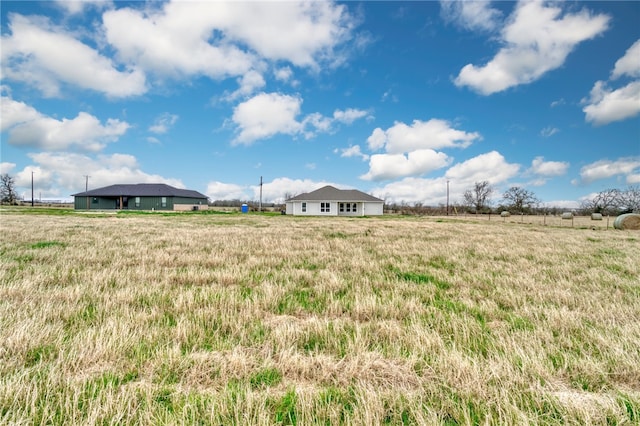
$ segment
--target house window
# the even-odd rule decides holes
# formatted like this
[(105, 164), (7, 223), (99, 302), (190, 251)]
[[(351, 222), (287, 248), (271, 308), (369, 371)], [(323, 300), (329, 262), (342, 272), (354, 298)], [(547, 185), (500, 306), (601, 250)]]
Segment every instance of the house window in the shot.
[(166, 197), (162, 197), (161, 200), (161, 205), (162, 207), (166, 207), (167, 205), (167, 201)]
[(352, 212), (355, 212), (353, 213), (357, 212), (357, 205), (356, 203), (352, 203), (352, 209), (351, 207)]
[(135, 197), (135, 207), (140, 207), (140, 197)]
[(330, 211), (330, 203), (328, 202), (321, 202), (320, 205), (320, 209), (321, 213), (329, 213)]
[(93, 204), (97, 204), (98, 203), (98, 199), (97, 197), (93, 197), (92, 202)]
[[(340, 203), (339, 206), (339, 210), (341, 213), (345, 211), (345, 203)], [(348, 209), (348, 204), (347, 207)]]
[(303, 213), (307, 211), (307, 204), (306, 202), (302, 202), (301, 205), (301, 210)]

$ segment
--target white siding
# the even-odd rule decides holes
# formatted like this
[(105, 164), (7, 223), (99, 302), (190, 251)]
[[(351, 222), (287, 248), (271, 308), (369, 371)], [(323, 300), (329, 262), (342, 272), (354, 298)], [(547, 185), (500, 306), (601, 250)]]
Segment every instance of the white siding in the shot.
[(306, 205), (306, 212), (302, 212), (302, 201), (286, 202), (286, 214), (305, 216), (366, 216), (383, 215), (383, 202), (354, 202), (357, 206), (357, 212), (339, 212), (339, 206), (340, 202), (330, 202), (330, 212), (321, 212), (321, 201), (305, 201)]

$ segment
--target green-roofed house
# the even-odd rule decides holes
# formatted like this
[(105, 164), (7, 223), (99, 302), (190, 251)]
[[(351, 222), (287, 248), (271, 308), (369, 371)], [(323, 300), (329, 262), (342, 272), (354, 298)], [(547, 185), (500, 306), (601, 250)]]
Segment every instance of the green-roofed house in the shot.
[(194, 190), (181, 189), (165, 184), (143, 183), (141, 184), (120, 184), (94, 189), (84, 192), (73, 194), (74, 200), (74, 206), (76, 210), (144, 210), (177, 211), (200, 210), (208, 209), (208, 197)]
[(308, 193), (301, 194), (286, 200), (286, 214), (296, 215), (319, 216), (371, 216), (383, 214), (383, 200), (357, 190), (341, 190), (331, 186), (326, 186)]

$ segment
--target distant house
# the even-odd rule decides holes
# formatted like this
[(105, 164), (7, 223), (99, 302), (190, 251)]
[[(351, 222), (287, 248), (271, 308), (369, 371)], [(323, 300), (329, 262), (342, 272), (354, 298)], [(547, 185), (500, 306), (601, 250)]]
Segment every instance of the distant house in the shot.
[(326, 186), (308, 193), (301, 194), (286, 200), (286, 214), (297, 215), (320, 216), (370, 216), (383, 214), (383, 200), (357, 190), (341, 190), (331, 186)]
[(153, 210), (170, 211), (203, 210), (208, 208), (208, 197), (196, 191), (176, 188), (165, 184), (119, 184), (95, 189), (89, 191), (73, 194), (74, 200), (74, 206), (76, 210), (91, 210), (95, 209), (104, 210)]

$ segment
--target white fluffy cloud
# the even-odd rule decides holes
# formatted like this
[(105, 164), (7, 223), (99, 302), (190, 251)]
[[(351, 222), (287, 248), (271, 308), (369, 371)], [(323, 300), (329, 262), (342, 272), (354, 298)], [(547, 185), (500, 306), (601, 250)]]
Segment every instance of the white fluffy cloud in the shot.
[(249, 195), (248, 187), (230, 183), (225, 183), (217, 181), (213, 181), (208, 183), (205, 194), (213, 201), (220, 200), (240, 200), (245, 201), (250, 199)]
[(505, 46), (501, 48), (494, 58), (485, 65), (480, 67), (470, 64), (464, 66), (455, 80), (457, 86), (467, 86), (481, 94), (488, 95), (505, 90), (514, 86), (531, 83), (546, 73), (563, 65), (567, 57), (579, 43), (597, 36), (608, 28), (609, 17), (601, 14), (594, 15), (585, 9), (579, 12), (562, 14), (562, 8), (555, 3), (549, 6), (543, 2), (521, 1), (501, 32), (501, 40)]
[(461, 163), (456, 164), (446, 172), (445, 177), (449, 179), (465, 186), (469, 186), (478, 181), (487, 181), (492, 184), (496, 184), (507, 180), (515, 176), (521, 167), (517, 164), (508, 163), (504, 157), (498, 151), (491, 151), (491, 152), (474, 157)]
[(31, 182), (31, 171), (34, 171), (34, 185), (37, 192), (42, 194), (43, 198), (50, 198), (69, 200), (71, 194), (84, 191), (85, 187), (85, 180), (84, 175), (89, 175), (89, 189), (123, 183), (166, 183), (175, 187), (184, 188), (183, 184), (180, 180), (147, 173), (141, 169), (135, 157), (127, 154), (119, 154), (91, 156), (73, 153), (52, 153), (42, 152), (29, 154), (34, 165), (26, 167), (16, 174), (16, 186), (23, 192), (30, 188)]
[[(368, 146), (371, 151), (385, 150), (384, 154), (374, 154), (369, 157), (369, 171), (359, 177), (365, 180), (382, 180), (410, 176), (419, 176), (449, 165), (451, 160), (447, 155), (435, 150), (445, 148), (464, 148), (470, 145), (473, 141), (482, 139), (478, 132), (467, 132), (453, 128), (448, 121), (437, 119), (431, 119), (427, 121), (415, 120), (409, 125), (398, 121), (391, 127), (385, 130), (376, 127), (367, 140)], [(358, 152), (354, 152), (352, 148), (343, 152), (342, 156), (351, 156), (362, 155), (358, 146)]]
[(364, 161), (368, 160), (371, 157), (368, 155), (363, 153), (359, 145), (354, 145), (347, 148), (341, 149), (336, 149), (334, 152), (338, 153), (339, 152), (341, 153), (341, 157), (355, 157), (360, 158)]
[(347, 124), (351, 124), (355, 121), (361, 118), (366, 117), (370, 117), (368, 111), (351, 108), (344, 110), (335, 110), (333, 114), (333, 118), (337, 121)]
[[(308, 179), (292, 179), (285, 177), (279, 177), (270, 182), (264, 182), (262, 189), (262, 198), (264, 203), (283, 203), (286, 199), (299, 194), (312, 191), (320, 188), (326, 185), (331, 185), (340, 188), (342, 185), (324, 181), (315, 181)], [(206, 194), (211, 200), (231, 200), (254, 201), (259, 200), (260, 194), (260, 189), (259, 185), (240, 185), (215, 181), (208, 184)]]
[(300, 114), (302, 98), (275, 93), (261, 93), (235, 107), (232, 120), (238, 127), (239, 133), (235, 140), (236, 144), (249, 144), (256, 140), (271, 137), (278, 133), (294, 135), (302, 131), (303, 125), (295, 118)]
[(548, 161), (544, 161), (543, 157), (539, 156), (534, 159), (530, 168), (529, 171), (534, 174), (547, 177), (556, 176), (560, 176), (566, 174), (569, 167), (569, 162)]
[[(296, 66), (314, 69), (343, 62), (342, 48), (351, 39), (356, 20), (349, 15), (347, 7), (330, 2), (192, 2), (171, 1), (162, 3), (116, 8), (105, 2), (98, 2), (94, 9), (107, 9), (102, 15), (102, 24), (94, 34), (74, 32), (53, 25), (47, 18), (14, 14), (9, 15), (9, 34), (2, 36), (2, 78), (24, 82), (38, 88), (47, 97), (61, 96), (62, 86), (72, 86), (95, 91), (119, 98), (144, 94), (148, 89), (147, 75), (151, 74), (161, 82), (165, 79), (204, 76), (215, 79), (243, 76), (237, 96), (246, 96), (265, 85), (254, 72), (265, 69), (265, 62), (286, 61)], [(91, 3), (82, 1), (57, 2), (69, 14), (80, 14)], [(279, 79), (289, 80), (293, 72), (282, 66), (277, 73)], [(112, 60), (100, 52), (116, 53)], [(87, 36), (94, 39), (80, 40)]]
[[(412, 177), (405, 178), (373, 189), (372, 194), (377, 197), (383, 199), (387, 203), (426, 203), (430, 205), (446, 204), (447, 183), (445, 178), (428, 179)], [(452, 201), (456, 198), (457, 194), (450, 191), (450, 200)]]
[(278, 134), (284, 134), (294, 136), (302, 135), (306, 138), (314, 137), (317, 132), (330, 132), (334, 123), (338, 122), (350, 124), (357, 119), (369, 115), (366, 111), (354, 109), (340, 110), (335, 110), (333, 118), (327, 117), (319, 113), (312, 113), (300, 118), (302, 101), (301, 97), (275, 93), (260, 93), (236, 106), (231, 120), (237, 128), (238, 134), (232, 143), (237, 144), (250, 144), (259, 139), (266, 139)]
[(478, 132), (467, 132), (454, 129), (448, 121), (437, 119), (431, 119), (427, 121), (416, 120), (410, 125), (401, 122), (397, 122), (391, 127), (386, 130), (380, 128), (376, 128), (367, 140), (369, 148), (373, 151), (383, 148), (390, 154), (404, 153), (420, 149), (437, 149), (458, 147), (464, 148), (470, 145), (473, 141), (482, 139)]
[(5, 162), (0, 162), (0, 174), (10, 173), (15, 167), (16, 165), (15, 163)]
[(502, 17), (502, 13), (498, 10), (491, 7), (491, 1), (471, 1), (449, 0), (440, 0), (442, 17), (448, 22), (452, 22), (461, 27), (469, 30), (492, 31), (498, 26)]
[(178, 115), (167, 113), (163, 113), (155, 119), (154, 124), (149, 127), (149, 131), (153, 133), (160, 134), (164, 134), (176, 123), (178, 119)]
[(611, 74), (611, 79), (616, 79), (625, 75), (634, 78), (640, 78), (640, 38), (626, 51), (624, 56), (617, 61)]
[(589, 99), (584, 102), (588, 104), (583, 109), (587, 121), (597, 125), (603, 125), (611, 122), (623, 120), (634, 116), (640, 113), (640, 81), (635, 81), (630, 83), (622, 88), (613, 90), (607, 87), (606, 83), (602, 81), (597, 81), (591, 91)]
[(405, 154), (375, 154), (370, 157), (369, 172), (359, 177), (364, 180), (384, 180), (407, 176), (417, 176), (422, 175), (449, 165), (451, 160), (446, 154), (429, 149), (420, 149), (409, 152), (405, 157)]
[(587, 121), (597, 125), (603, 125), (633, 117), (640, 113), (640, 80), (637, 79), (640, 75), (640, 39), (627, 50), (624, 56), (617, 61), (611, 73), (611, 80), (615, 80), (625, 76), (636, 79), (617, 89), (610, 89), (608, 83), (603, 81), (597, 81), (591, 91), (588, 99), (583, 99), (585, 117)]
[(136, 63), (149, 72), (177, 76), (198, 74), (216, 78), (244, 75), (262, 58), (273, 61), (284, 60), (299, 66), (318, 67), (320, 63), (335, 61), (335, 48), (341, 43), (349, 39), (354, 24), (345, 7), (328, 2), (249, 2), (169, 2), (157, 9), (140, 10), (129, 8), (123, 8), (106, 12), (103, 16), (106, 38), (118, 51), (120, 58), (129, 63)]
[(600, 160), (582, 167), (580, 173), (581, 182), (587, 184), (597, 180), (605, 179), (620, 175), (625, 176), (627, 180), (627, 183), (633, 183), (633, 175), (640, 173), (640, 157), (631, 157), (627, 158), (621, 158), (617, 160)]
[(11, 33), (2, 37), (1, 61), (3, 78), (27, 83), (36, 87), (47, 97), (59, 96), (62, 85), (70, 85), (99, 92), (111, 97), (125, 97), (139, 95), (146, 91), (145, 75), (136, 66), (122, 71), (108, 58), (99, 54), (96, 50), (79, 41), (71, 34), (52, 25), (45, 17), (30, 17), (14, 14), (10, 16), (9, 26)]
[(81, 111), (76, 118), (59, 120), (42, 114), (30, 106), (7, 97), (2, 97), (2, 131), (8, 130), (8, 142), (13, 145), (34, 147), (50, 151), (55, 150), (60, 151), (73, 147), (88, 151), (100, 151), (107, 143), (115, 141), (129, 129), (130, 124), (116, 119), (108, 119), (104, 125), (96, 117)]

